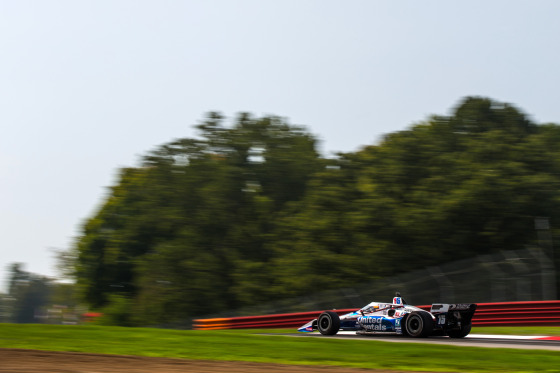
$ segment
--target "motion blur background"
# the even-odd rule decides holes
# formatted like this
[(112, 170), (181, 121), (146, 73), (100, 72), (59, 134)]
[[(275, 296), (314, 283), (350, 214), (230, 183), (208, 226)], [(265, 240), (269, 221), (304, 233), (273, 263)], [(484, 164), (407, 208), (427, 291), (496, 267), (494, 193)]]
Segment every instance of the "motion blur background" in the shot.
[(3, 321), (75, 321), (86, 311), (102, 311), (108, 317), (104, 323), (131, 325), (187, 324), (193, 316), (352, 306), (401, 291), (409, 302), (534, 300), (558, 298), (558, 191), (560, 171), (557, 97), (559, 53), (556, 44), (560, 5), (554, 1), (397, 1), (235, 1), (96, 1), (0, 1), (0, 95), (2, 136), (0, 142), (1, 317)]

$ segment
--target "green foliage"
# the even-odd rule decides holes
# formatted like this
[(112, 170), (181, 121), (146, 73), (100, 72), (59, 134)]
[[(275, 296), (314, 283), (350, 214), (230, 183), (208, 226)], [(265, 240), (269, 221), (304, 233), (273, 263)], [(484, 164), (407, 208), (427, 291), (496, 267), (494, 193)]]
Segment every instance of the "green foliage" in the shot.
[(241, 113), (231, 128), (224, 127), (221, 115), (212, 112), (198, 127), (200, 139), (178, 139), (147, 153), (140, 167), (123, 169), (100, 210), (85, 223), (72, 253), (80, 294), (93, 308), (118, 308), (112, 295), (121, 295), (134, 315), (125, 323), (143, 325), (186, 325), (193, 316), (207, 315), (262, 302), (352, 285), (401, 272), (499, 250), (516, 249), (535, 243), (534, 217), (549, 217), (552, 223), (560, 221), (560, 126), (554, 124), (536, 125), (515, 107), (477, 96), (464, 99), (450, 117), (435, 116), (404, 131), (388, 134), (381, 143), (331, 159), (322, 159), (316, 151), (316, 140), (301, 127), (291, 126), (278, 117), (255, 118)]
[(109, 301), (102, 311), (102, 316), (95, 320), (95, 324), (110, 326), (131, 326), (133, 317), (131, 302), (125, 297), (118, 294), (114, 294), (109, 297)]
[(18, 323), (33, 323), (37, 322), (36, 315), (39, 309), (47, 304), (51, 290), (49, 279), (23, 270), (23, 265), (19, 263), (13, 263), (10, 267), (9, 294), (11, 300), (9, 314), (12, 321)]
[[(40, 275), (25, 271), (23, 264), (18, 263), (14, 263), (9, 266), (9, 294), (5, 295), (0, 294), (0, 322), (31, 323), (47, 322), (48, 323), (60, 323), (64, 320), (72, 320), (64, 322), (76, 322), (77, 318), (75, 310), (78, 305), (75, 290), (75, 286), (72, 284), (58, 283), (46, 277)], [(59, 312), (57, 316), (50, 315), (48, 310), (56, 310)]]
[[(203, 139), (180, 139), (160, 147), (146, 155), (142, 167), (122, 169), (118, 185), (112, 187), (106, 202), (95, 216), (88, 220), (76, 245), (78, 285), (85, 300), (96, 309), (108, 304), (110, 295), (117, 293), (133, 301), (138, 323), (164, 325), (170, 323), (184, 325), (193, 315), (210, 313), (214, 310), (238, 307), (252, 298), (256, 290), (253, 281), (247, 281), (247, 270), (263, 287), (274, 282), (266, 269), (274, 253), (266, 245), (273, 230), (275, 217), (289, 202), (300, 200), (305, 193), (307, 181), (323, 166), (315, 149), (315, 140), (301, 129), (274, 117), (255, 119), (246, 114), (240, 115), (233, 128), (224, 128), (219, 114), (211, 113), (206, 121), (198, 126)], [(261, 291), (257, 298), (270, 299), (271, 295)]]

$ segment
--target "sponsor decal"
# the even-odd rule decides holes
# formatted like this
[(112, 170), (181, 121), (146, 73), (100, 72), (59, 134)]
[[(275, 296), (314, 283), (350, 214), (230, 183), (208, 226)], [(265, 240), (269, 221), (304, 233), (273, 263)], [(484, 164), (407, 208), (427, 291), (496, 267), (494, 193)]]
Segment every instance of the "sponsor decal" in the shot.
[(382, 323), (383, 319), (383, 317), (369, 316), (365, 317), (361, 317), (357, 319), (363, 324), (378, 324)]
[(385, 331), (387, 330), (387, 326), (383, 325), (383, 317), (368, 316), (366, 317), (360, 317), (359, 316), (358, 321), (361, 326), (367, 330), (376, 331)]
[(449, 309), (450, 305), (448, 304), (432, 304), (431, 311), (434, 312), (447, 312)]
[(450, 304), (449, 309), (452, 310), (469, 310), (471, 305), (472, 304)]
[(374, 331), (386, 331), (387, 329), (387, 327), (383, 325), (373, 325), (363, 324), (365, 325), (361, 325), (367, 330)]

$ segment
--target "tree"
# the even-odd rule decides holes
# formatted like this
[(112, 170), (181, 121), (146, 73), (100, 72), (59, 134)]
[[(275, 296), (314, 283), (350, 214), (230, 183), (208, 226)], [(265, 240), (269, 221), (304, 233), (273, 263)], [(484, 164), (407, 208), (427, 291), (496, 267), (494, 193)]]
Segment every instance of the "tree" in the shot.
[(254, 118), (248, 114), (240, 114), (231, 127), (224, 127), (224, 117), (212, 112), (198, 127), (200, 138), (179, 139), (160, 146), (146, 155), (139, 167), (123, 168), (100, 210), (85, 223), (72, 253), (80, 294), (93, 307), (108, 311), (111, 322), (144, 325), (187, 325), (190, 318), (326, 289), (349, 286), (423, 267), (505, 249), (517, 249), (538, 242), (533, 227), (534, 217), (549, 217), (552, 222), (560, 221), (560, 126), (554, 124), (536, 125), (514, 106), (479, 97), (468, 97), (448, 116), (434, 116), (403, 131), (389, 134), (378, 144), (331, 159), (321, 158), (315, 150), (316, 140), (301, 127), (290, 125), (279, 117)]
[(41, 308), (45, 306), (48, 302), (50, 293), (50, 281), (48, 278), (35, 274), (27, 272), (23, 270), (23, 265), (19, 263), (10, 264), (9, 295), (12, 300), (11, 320), (16, 323), (35, 323), (39, 322), (37, 315)]
[[(263, 282), (273, 282), (264, 265), (271, 260), (273, 253), (265, 244), (274, 226), (275, 215), (291, 202), (300, 199), (312, 174), (321, 168), (313, 137), (302, 128), (290, 125), (278, 117), (253, 118), (247, 114), (240, 114), (232, 128), (223, 127), (223, 117), (216, 113), (210, 113), (206, 121), (197, 126), (202, 139), (180, 139), (159, 147), (145, 156), (141, 167), (122, 169), (118, 184), (113, 186), (105, 203), (97, 214), (86, 222), (76, 246), (78, 283), (84, 298), (95, 308), (106, 306), (111, 295), (117, 294), (129, 301), (132, 309), (142, 323), (180, 322), (197, 313), (207, 313), (218, 308), (236, 308), (252, 294), (255, 288), (240, 275), (255, 276)], [(207, 296), (210, 292), (214, 295), (211, 302)]]
[(558, 125), (536, 126), (512, 106), (481, 98), (466, 98), (450, 117), (436, 116), (407, 130), (387, 135), (381, 144), (368, 147), (340, 159), (346, 182), (342, 185), (334, 183), (330, 174), (316, 174), (298, 208), (283, 218), (278, 237), (274, 245), (280, 249), (277, 269), (288, 288), (300, 293), (335, 284), (341, 288), (346, 281), (355, 283), (378, 277), (504, 249), (517, 249), (536, 242), (532, 219), (539, 216), (558, 217), (558, 200), (555, 196), (560, 179), (558, 150)]

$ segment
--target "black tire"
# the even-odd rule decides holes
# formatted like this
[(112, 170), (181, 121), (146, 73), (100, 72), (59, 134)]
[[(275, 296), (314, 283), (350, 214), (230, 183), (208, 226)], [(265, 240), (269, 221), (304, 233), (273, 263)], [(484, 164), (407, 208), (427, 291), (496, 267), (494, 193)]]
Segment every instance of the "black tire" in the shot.
[(425, 337), (432, 333), (434, 325), (432, 317), (428, 312), (422, 311), (417, 311), (410, 313), (406, 319), (404, 327), (406, 331), (406, 335), (417, 338), (420, 337)]
[(408, 314), (403, 317), (402, 316), (401, 323), (401, 327), (402, 335), (406, 337), (410, 336), (406, 330), (406, 322), (408, 316), (409, 316)]
[(469, 324), (463, 325), (460, 330), (450, 330), (447, 335), (451, 338), (463, 338), (467, 336), (471, 331), (472, 324), (470, 322)]
[(337, 313), (329, 311), (324, 311), (326, 312), (321, 313), (317, 320), (317, 325), (319, 332), (323, 335), (335, 335), (339, 331), (340, 327), (340, 319)]

